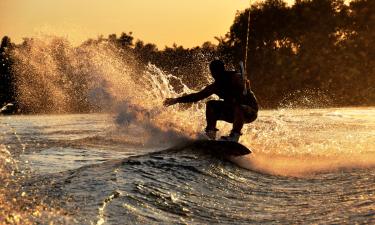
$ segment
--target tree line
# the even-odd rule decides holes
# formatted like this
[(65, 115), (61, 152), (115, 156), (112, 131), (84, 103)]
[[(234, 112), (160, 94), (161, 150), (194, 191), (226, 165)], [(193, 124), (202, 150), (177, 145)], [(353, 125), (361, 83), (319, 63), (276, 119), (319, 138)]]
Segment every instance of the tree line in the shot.
[[(369, 0), (355, 0), (347, 4), (342, 0), (297, 0), (294, 4), (289, 6), (283, 0), (267, 0), (255, 4), (243, 11), (238, 11), (228, 33), (221, 37), (216, 37), (218, 44), (208, 42), (193, 48), (186, 48), (176, 45), (159, 50), (155, 44), (144, 42), (140, 40), (135, 41), (132, 33), (123, 33), (119, 36), (112, 34), (105, 38), (90, 39), (84, 42), (81, 46), (97, 45), (104, 42), (109, 43), (125, 55), (130, 56), (140, 71), (150, 62), (167, 73), (171, 73), (178, 77), (191, 88), (199, 89), (208, 82), (205, 78), (208, 62), (216, 57), (224, 60), (230, 69), (236, 68), (239, 61), (244, 60), (246, 45), (248, 50), (247, 71), (253, 89), (259, 100), (261, 107), (271, 108), (287, 106), (306, 107), (358, 106), (375, 105), (375, 1)], [(27, 48), (27, 39), (20, 45), (13, 44), (8, 36), (2, 38), (0, 50), (0, 106), (8, 102), (17, 102), (17, 89), (15, 82), (17, 74), (12, 69), (15, 62), (11, 56), (14, 49)], [(247, 27), (250, 12), (250, 28)], [(248, 43), (246, 42), (249, 29), (249, 36)]]

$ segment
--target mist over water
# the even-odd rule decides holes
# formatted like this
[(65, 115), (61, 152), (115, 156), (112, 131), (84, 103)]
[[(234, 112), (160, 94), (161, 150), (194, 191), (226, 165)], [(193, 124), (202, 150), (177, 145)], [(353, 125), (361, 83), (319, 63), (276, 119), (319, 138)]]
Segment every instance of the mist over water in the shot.
[[(156, 146), (162, 143), (167, 147), (190, 138), (195, 138), (201, 134), (205, 126), (205, 102), (189, 105), (177, 105), (165, 108), (162, 103), (165, 98), (178, 96), (196, 91), (186, 86), (181, 79), (171, 74), (167, 74), (150, 63), (144, 68), (137, 67), (135, 58), (108, 42), (101, 42), (95, 45), (85, 44), (73, 48), (67, 39), (51, 36), (31, 39), (27, 43), (28, 48), (19, 48), (14, 56), (16, 62), (18, 101), (30, 111), (37, 113), (69, 113), (78, 109), (115, 114), (114, 123), (120, 136), (122, 131), (136, 127), (142, 130), (142, 145)], [(368, 158), (367, 154), (373, 154), (374, 146), (374, 134), (372, 130), (374, 122), (369, 115), (357, 115), (355, 110), (348, 109), (343, 111), (333, 109), (321, 110), (298, 110), (298, 105), (313, 101), (315, 106), (323, 106), (330, 101), (321, 94), (309, 90), (302, 99), (295, 99), (282, 103), (289, 108), (277, 110), (261, 111), (257, 121), (250, 125), (245, 125), (241, 142), (247, 146), (255, 149), (257, 160), (248, 163), (250, 168), (260, 168), (265, 167), (265, 171), (278, 174), (301, 174), (338, 167), (365, 166), (373, 165), (372, 157)], [(226, 135), (231, 129), (229, 124), (218, 122), (219, 135)], [(207, 72), (204, 83), (208, 83), (212, 80)], [(352, 133), (356, 129), (361, 129), (360, 133)], [(374, 113), (369, 109), (368, 114)], [(352, 120), (348, 121), (349, 116)]]
[(251, 146), (256, 150), (254, 159), (250, 168), (269, 173), (281, 175), (303, 176), (318, 173), (356, 168), (366, 168), (375, 166), (374, 153), (375, 145), (374, 126), (375, 128), (374, 112), (372, 108), (365, 109), (351, 108), (330, 108), (328, 109), (287, 109), (263, 111), (259, 114), (259, 119), (254, 125), (254, 127), (248, 126), (246, 130), (247, 139), (242, 139), (246, 144)]
[[(72, 47), (67, 39), (51, 36), (53, 37), (34, 38), (26, 42), (28, 47), (18, 49), (14, 55), (18, 94), (17, 99), (22, 108), (33, 113), (54, 113), (85, 112), (89, 111), (113, 113), (117, 114), (115, 122), (122, 127), (136, 124), (144, 128), (153, 136), (158, 132), (165, 132), (165, 137), (173, 136), (178, 137), (192, 135), (202, 123), (202, 103), (174, 113), (179, 106), (167, 108), (161, 105), (165, 98), (193, 92), (192, 90), (182, 83), (181, 79), (171, 74), (166, 74), (151, 63), (144, 68), (137, 68), (134, 56), (116, 48), (112, 43), (104, 42), (93, 45), (85, 44), (76, 48)], [(179, 92), (171, 85), (171, 80), (179, 86)]]

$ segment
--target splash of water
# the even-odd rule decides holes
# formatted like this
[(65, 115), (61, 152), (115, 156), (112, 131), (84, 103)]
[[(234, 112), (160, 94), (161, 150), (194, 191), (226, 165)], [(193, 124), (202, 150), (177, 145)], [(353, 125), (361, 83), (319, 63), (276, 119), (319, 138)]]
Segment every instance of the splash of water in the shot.
[[(34, 193), (30, 190), (26, 191), (22, 185), (23, 182), (29, 174), (21, 169), (18, 161), (6, 145), (0, 143), (0, 181), (1, 185), (0, 192), (0, 224), (35, 224), (35, 222), (46, 223), (46, 221), (60, 223), (64, 223), (68, 224), (72, 222), (72, 219), (64, 216), (64, 212), (44, 203), (41, 197), (36, 197), (36, 193)], [(0, 137), (0, 141), (3, 142), (1, 135)]]
[[(111, 112), (115, 114), (115, 123), (119, 130), (142, 128), (145, 143), (173, 143), (188, 137), (194, 138), (205, 127), (204, 103), (194, 104), (190, 106), (178, 105), (166, 108), (161, 104), (166, 97), (173, 97), (195, 91), (188, 87), (177, 77), (172, 74), (167, 74), (152, 64), (148, 64), (145, 68), (139, 69), (134, 57), (105, 42), (94, 45), (83, 45), (75, 49), (64, 39), (54, 37), (45, 39), (37, 38), (29, 41), (26, 48), (20, 49), (15, 53), (18, 90), (20, 103), (35, 112), (65, 112), (78, 111), (83, 108), (95, 111)], [(252, 124), (245, 126), (241, 140), (243, 144), (254, 149), (257, 156), (251, 161), (251, 168), (262, 168), (267, 172), (279, 174), (298, 174), (356, 165), (352, 159), (362, 160), (364, 155), (374, 154), (374, 132), (369, 130), (374, 128), (373, 121), (363, 121), (359, 123), (359, 119), (339, 110), (331, 109), (312, 110), (286, 109), (269, 111), (261, 111), (258, 120)], [(219, 122), (220, 135), (226, 134), (231, 128), (229, 124)], [(365, 160), (361, 165), (370, 166), (375, 163), (370, 160)], [(177, 83), (182, 88), (176, 89), (172, 82)], [(354, 129), (359, 129), (361, 133), (355, 133)], [(209, 82), (208, 75), (204, 82)], [(309, 95), (304, 97), (310, 99)]]
[(291, 176), (302, 176), (325, 172), (357, 168), (371, 168), (375, 166), (375, 128), (375, 110), (371, 108), (369, 109), (351, 108), (341, 109), (330, 108), (326, 109), (290, 109), (263, 111), (260, 112), (259, 119), (252, 125), (245, 127), (244, 135), (242, 139), (243, 143), (255, 149), (255, 157), (250, 158), (237, 159), (238, 163), (243, 167), (262, 172), (272, 174)]
[[(107, 42), (102, 42), (95, 44), (87, 44), (76, 48), (71, 46), (67, 39), (50, 36), (51, 37), (36, 38), (27, 41), (24, 47), (17, 49), (14, 55), (17, 78), (18, 101), (25, 110), (36, 113), (59, 113), (97, 111), (115, 113), (115, 121), (119, 128), (125, 129), (133, 125), (144, 128), (147, 142), (168, 142), (194, 136), (202, 126), (204, 111), (201, 103), (190, 107), (176, 106), (166, 108), (161, 104), (165, 98), (193, 92), (193, 90), (186, 86), (179, 77), (165, 73), (151, 63), (140, 69), (133, 55)], [(172, 82), (177, 83), (178, 89), (171, 85)]]

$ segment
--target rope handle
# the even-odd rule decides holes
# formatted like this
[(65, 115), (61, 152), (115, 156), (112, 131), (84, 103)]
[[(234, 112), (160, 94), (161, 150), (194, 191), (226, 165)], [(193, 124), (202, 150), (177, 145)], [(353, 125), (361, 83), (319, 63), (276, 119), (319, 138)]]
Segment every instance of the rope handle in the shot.
[(239, 62), (240, 68), (240, 70), (241, 76), (243, 80), (244, 87), (243, 91), (243, 95), (247, 95), (248, 90), (249, 86), (249, 81), (246, 76), (246, 73), (243, 61), (241, 61)]

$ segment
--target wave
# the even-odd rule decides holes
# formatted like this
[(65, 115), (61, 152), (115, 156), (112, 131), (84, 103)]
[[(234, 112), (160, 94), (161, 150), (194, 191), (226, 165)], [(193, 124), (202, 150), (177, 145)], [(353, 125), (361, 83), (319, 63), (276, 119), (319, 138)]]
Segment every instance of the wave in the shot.
[[(297, 215), (293, 218), (285, 217), (281, 205), (288, 205), (296, 210), (310, 207), (312, 211), (319, 209), (302, 199), (309, 197), (306, 188), (316, 192), (315, 201), (332, 197), (323, 195), (319, 184), (328, 176), (336, 182), (330, 184), (334, 190), (344, 183), (348, 185), (355, 179), (360, 179), (358, 175), (359, 170), (347, 170), (345, 177), (338, 173), (330, 173), (314, 176), (309, 166), (302, 167), (297, 162), (287, 163), (290, 158), (270, 158), (258, 154), (246, 156), (251, 170), (242, 169), (237, 165), (216, 155), (211, 151), (194, 147), (189, 142), (174, 147), (159, 151), (117, 160), (110, 160), (101, 164), (89, 165), (76, 169), (54, 174), (45, 175), (34, 180), (32, 185), (46, 187), (40, 193), (54, 193), (64, 199), (62, 207), (75, 218), (75, 223), (86, 224), (118, 223), (125, 221), (132, 221), (132, 223), (214, 223), (238, 224), (259, 223), (275, 218), (285, 222), (296, 221), (303, 222), (304, 215)], [(369, 192), (371, 181), (361, 178), (362, 188), (352, 195), (360, 193), (364, 194)], [(315, 172), (321, 173), (330, 167), (315, 167)], [(310, 170), (308, 179), (300, 176), (290, 177), (290, 175), (305, 175)], [(359, 173), (371, 175), (371, 170)], [(367, 205), (363, 203), (360, 208), (366, 210)], [(265, 207), (273, 213), (267, 215)], [(345, 214), (336, 213), (338, 219)], [(336, 205), (325, 206), (323, 210)], [(297, 194), (299, 198), (291, 198)], [(344, 164), (345, 170), (349, 168)]]
[[(195, 139), (181, 135), (180, 137), (166, 135), (170, 140), (163, 139), (156, 135), (152, 136), (154, 141), (145, 141), (146, 137), (142, 130), (140, 133), (134, 132), (134, 126), (131, 133), (115, 130), (101, 135), (97, 135), (70, 141), (68, 145), (66, 141), (56, 141), (55, 146), (66, 146), (85, 149), (101, 149), (109, 154), (112, 152), (124, 152), (125, 156), (132, 155), (132, 160), (153, 155), (165, 156), (172, 155), (177, 162), (184, 155), (190, 155), (192, 159), (209, 160), (215, 159), (227, 161), (239, 167), (263, 174), (293, 177), (306, 177), (313, 176), (318, 174), (331, 173), (339, 171), (349, 171), (353, 169), (363, 169), (375, 167), (375, 153), (369, 149), (369, 151), (348, 152), (333, 150), (328, 154), (325, 149), (316, 149), (316, 152), (301, 151), (296, 153), (290, 145), (290, 139), (283, 152), (280, 148), (272, 150), (276, 146), (272, 146), (270, 141), (267, 142), (267, 149), (256, 140), (249, 144), (245, 139), (243, 144), (254, 151), (250, 155), (239, 157), (223, 157), (223, 155), (215, 153), (215, 146), (207, 146), (194, 145)], [(280, 141), (276, 140), (280, 145)]]

